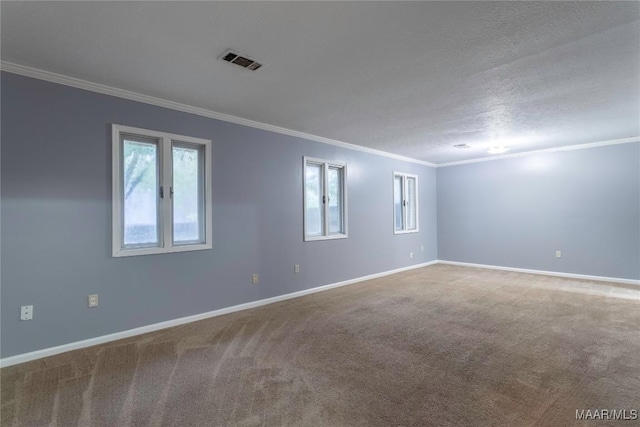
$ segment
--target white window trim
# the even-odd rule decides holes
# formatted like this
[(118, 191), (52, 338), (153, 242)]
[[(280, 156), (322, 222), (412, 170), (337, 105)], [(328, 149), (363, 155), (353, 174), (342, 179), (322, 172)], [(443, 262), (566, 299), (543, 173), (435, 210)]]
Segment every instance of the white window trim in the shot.
[[(346, 162), (334, 161), (305, 156), (303, 158), (302, 180), (303, 188), (303, 231), (304, 241), (316, 241), (342, 239), (348, 238), (347, 179), (347, 166)], [(325, 205), (324, 218), (324, 226), (325, 234), (318, 236), (307, 236), (306, 223), (307, 200), (306, 191), (306, 169), (307, 163), (314, 163), (323, 165), (323, 192), (328, 188), (328, 170), (330, 166), (338, 167), (342, 168), (343, 179), (342, 188), (342, 202), (343, 225), (344, 233), (333, 234), (329, 234), (329, 225), (328, 204)]]
[[(212, 146), (211, 140), (203, 139), (133, 127), (113, 124), (112, 129), (112, 257), (120, 257), (203, 250), (212, 248), (212, 186), (211, 182)], [(204, 180), (205, 184), (204, 193), (205, 226), (204, 243), (190, 244), (172, 244), (173, 221), (172, 214), (172, 205), (167, 197), (160, 207), (162, 220), (158, 226), (162, 228), (161, 246), (155, 247), (133, 248), (122, 248), (123, 204), (121, 199), (122, 193), (120, 180), (121, 170), (121, 149), (120, 138), (122, 133), (154, 138), (160, 140), (159, 149), (160, 173), (161, 185), (165, 188), (171, 188), (172, 170), (171, 142), (176, 141), (202, 145), (204, 149)]]
[[(393, 202), (392, 206), (393, 210), (393, 230), (394, 234), (402, 234), (415, 233), (419, 232), (419, 181), (417, 175), (394, 171), (392, 177), (392, 182)], [(406, 188), (406, 178), (415, 178), (415, 185), (416, 223), (416, 229), (407, 230), (409, 229), (396, 230), (395, 224), (396, 224), (395, 195), (395, 177), (402, 177), (402, 183), (403, 192)], [(407, 220), (407, 211), (409, 210), (403, 208), (402, 210), (404, 218), (403, 219), (403, 224), (406, 228)]]

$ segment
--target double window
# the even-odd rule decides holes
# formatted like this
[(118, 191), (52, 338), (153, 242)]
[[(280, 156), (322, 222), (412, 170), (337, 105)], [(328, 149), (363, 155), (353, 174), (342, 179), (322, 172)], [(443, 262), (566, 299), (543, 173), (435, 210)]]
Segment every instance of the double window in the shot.
[(419, 231), (418, 224), (418, 178), (416, 175), (394, 172), (393, 176), (394, 194), (394, 233), (399, 234)]
[(113, 178), (112, 185), (113, 207), (113, 257), (208, 249), (212, 247), (211, 176), (211, 141), (201, 139), (117, 125), (113, 125)]
[(347, 218), (346, 167), (346, 163), (304, 157), (304, 241), (347, 238)]

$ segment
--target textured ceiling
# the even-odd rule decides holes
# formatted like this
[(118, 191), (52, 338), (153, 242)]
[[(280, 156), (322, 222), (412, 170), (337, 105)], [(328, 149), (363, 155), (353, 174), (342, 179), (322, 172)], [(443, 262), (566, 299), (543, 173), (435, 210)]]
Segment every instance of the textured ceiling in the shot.
[[(1, 12), (2, 60), (71, 76), (252, 120), (440, 164), (487, 156), (488, 146), (501, 143), (512, 148), (509, 153), (640, 136), (640, 2), (182, 2), (3, 2)], [(259, 71), (250, 72), (215, 59), (230, 47), (265, 64)], [(473, 147), (466, 150), (451, 148), (461, 142)]]

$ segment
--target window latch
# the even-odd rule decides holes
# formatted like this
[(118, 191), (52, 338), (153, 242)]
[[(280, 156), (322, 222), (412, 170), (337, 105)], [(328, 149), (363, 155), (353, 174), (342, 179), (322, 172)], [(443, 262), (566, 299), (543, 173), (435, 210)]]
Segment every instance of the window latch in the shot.
[(160, 190), (159, 192), (160, 198), (164, 198), (164, 193), (163, 186), (160, 186)]
[(170, 185), (170, 198), (173, 198), (173, 193), (174, 195), (173, 189), (172, 185), (171, 187)]
[(326, 202), (326, 196), (323, 195), (322, 198), (322, 203), (325, 204)]
[(407, 207), (406, 206), (406, 200), (403, 200), (403, 206)]

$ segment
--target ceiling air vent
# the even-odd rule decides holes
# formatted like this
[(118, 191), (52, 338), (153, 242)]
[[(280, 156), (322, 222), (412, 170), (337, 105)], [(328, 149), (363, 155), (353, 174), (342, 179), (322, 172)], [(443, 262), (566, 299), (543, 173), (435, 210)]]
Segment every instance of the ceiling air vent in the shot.
[(219, 58), (225, 61), (250, 70), (256, 70), (258, 69), (263, 65), (259, 63), (238, 53), (231, 50), (228, 50)]
[(455, 148), (461, 149), (465, 149), (472, 148), (468, 145), (463, 143), (464, 144), (459, 144), (452, 146)]

